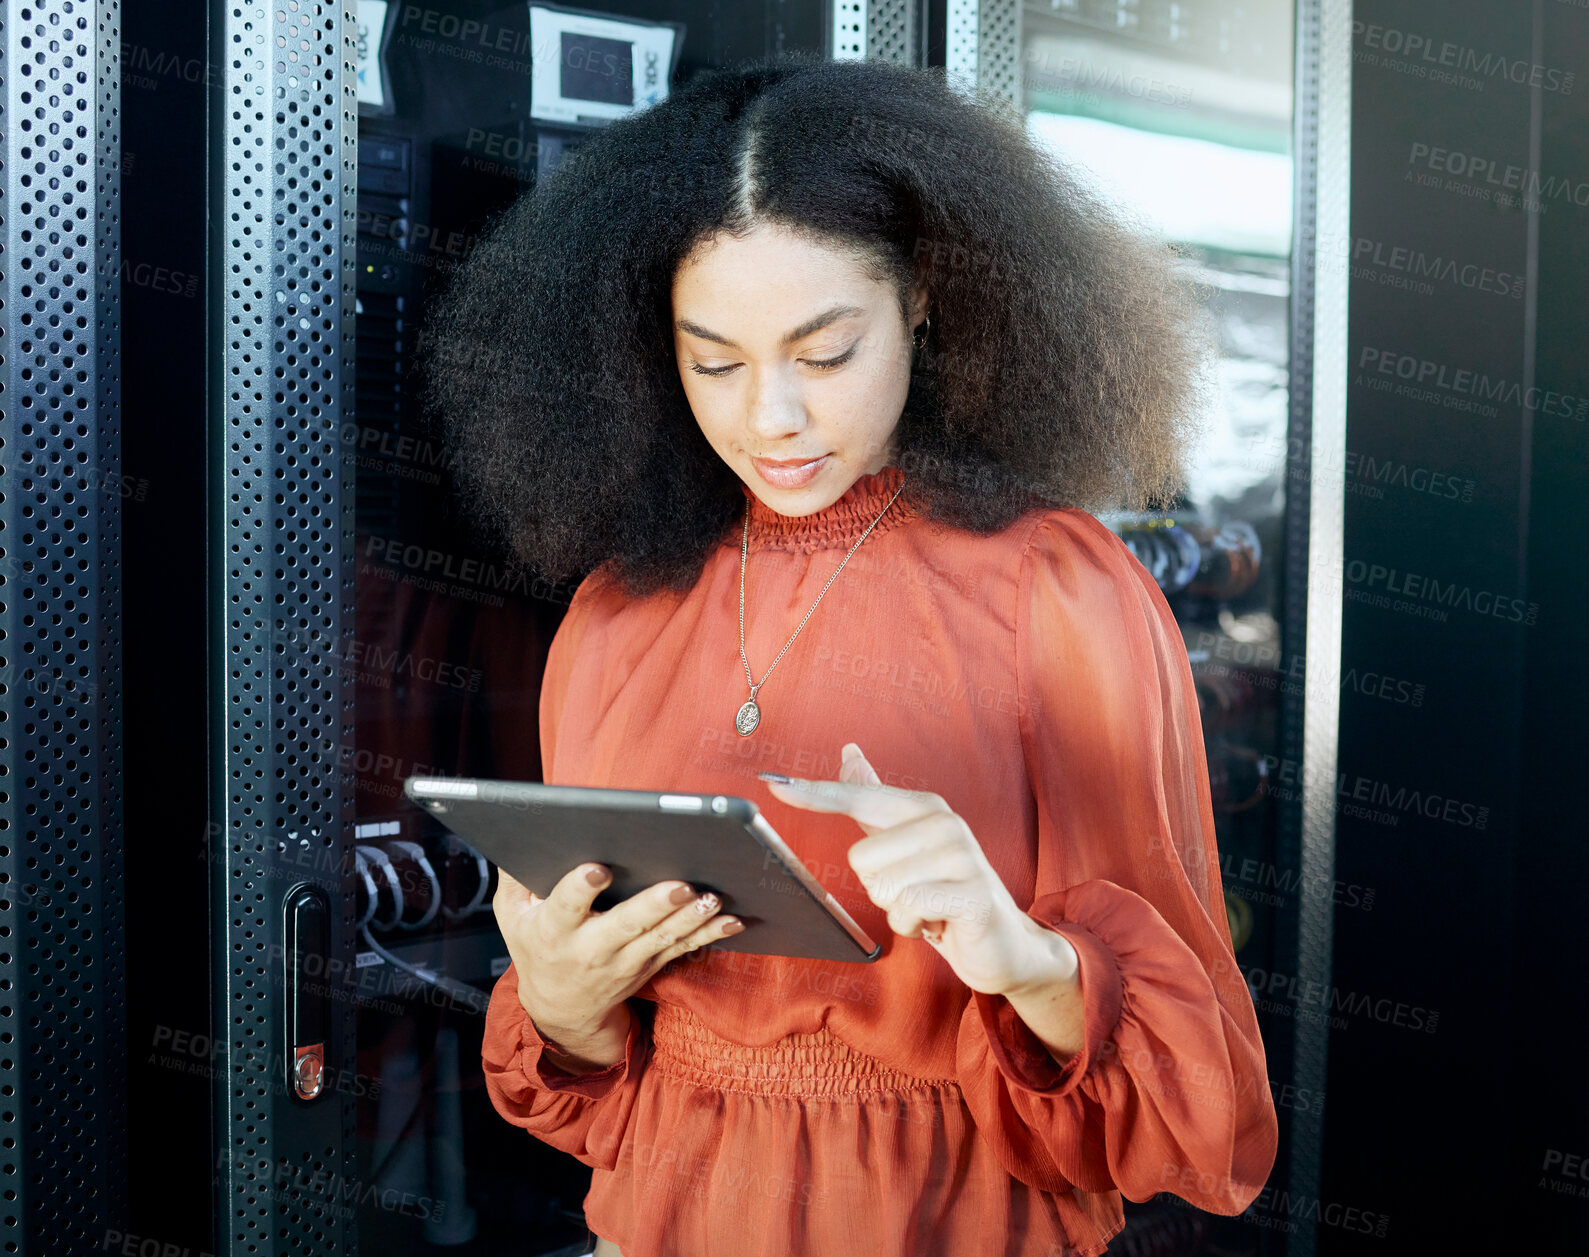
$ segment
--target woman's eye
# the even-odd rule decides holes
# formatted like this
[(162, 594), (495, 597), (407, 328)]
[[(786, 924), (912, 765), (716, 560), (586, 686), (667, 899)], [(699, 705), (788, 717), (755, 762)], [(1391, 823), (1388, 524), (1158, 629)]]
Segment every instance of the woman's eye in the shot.
[[(833, 370), (847, 362), (855, 353), (857, 346), (853, 346), (839, 357), (825, 360), (800, 359), (804, 364), (820, 371)], [(708, 368), (697, 362), (691, 362), (690, 367), (695, 373), (711, 377), (721, 377), (736, 369), (739, 363), (719, 368)]]
[(836, 358), (822, 361), (812, 360), (804, 360), (808, 366), (821, 370), (831, 370), (847, 362), (855, 352), (855, 346), (852, 346), (848, 351)]

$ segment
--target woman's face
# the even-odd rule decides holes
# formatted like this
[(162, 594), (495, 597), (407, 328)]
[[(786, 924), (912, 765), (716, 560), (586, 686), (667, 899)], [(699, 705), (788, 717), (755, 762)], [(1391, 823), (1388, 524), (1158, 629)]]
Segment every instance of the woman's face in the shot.
[(893, 436), (908, 393), (912, 349), (911, 332), (926, 312), (926, 291), (917, 286), (909, 323), (901, 317), (894, 288), (867, 276), (850, 256), (774, 227), (759, 227), (741, 239), (722, 233), (678, 268), (672, 291), (676, 355), (685, 393), (700, 428), (715, 450), (765, 505), (785, 516), (807, 515), (834, 503), (860, 476), (880, 470), (895, 456)]

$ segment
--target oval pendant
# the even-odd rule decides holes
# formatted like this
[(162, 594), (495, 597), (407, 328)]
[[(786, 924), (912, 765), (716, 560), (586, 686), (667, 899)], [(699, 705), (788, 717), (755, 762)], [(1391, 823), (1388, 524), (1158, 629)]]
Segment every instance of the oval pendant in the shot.
[(738, 710), (735, 720), (736, 729), (741, 736), (746, 736), (753, 732), (759, 723), (760, 715), (759, 709), (754, 699), (749, 699)]

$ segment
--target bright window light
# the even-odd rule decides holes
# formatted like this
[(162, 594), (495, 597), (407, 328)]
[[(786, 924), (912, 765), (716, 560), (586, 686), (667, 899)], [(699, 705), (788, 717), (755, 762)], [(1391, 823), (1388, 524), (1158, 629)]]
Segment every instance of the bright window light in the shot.
[(1282, 256), (1289, 254), (1292, 205), (1292, 162), (1288, 155), (1237, 148), (1203, 140), (1147, 132), (1091, 118), (1032, 111), (1027, 124), (1034, 139), (1070, 165), (1084, 167), (1098, 191), (1122, 203), (1168, 239), (1246, 253)]

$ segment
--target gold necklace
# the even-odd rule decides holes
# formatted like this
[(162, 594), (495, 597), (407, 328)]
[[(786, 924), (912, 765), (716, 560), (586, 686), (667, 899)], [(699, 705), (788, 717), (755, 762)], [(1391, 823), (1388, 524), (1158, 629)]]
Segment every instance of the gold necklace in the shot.
[(744, 635), (745, 573), (748, 554), (748, 528), (752, 504), (747, 501), (742, 540), (742, 559), (739, 608), (740, 652), (750, 690), (750, 698), (736, 711), (735, 726), (740, 736), (749, 736), (759, 724), (761, 712), (756, 700), (757, 691), (765, 684), (771, 672), (805, 624), (850, 557), (882, 518), (904, 487), (903, 480), (878, 516), (863, 532), (850, 549), (796, 629), (767, 670), (761, 682), (754, 682), (745, 652)]

